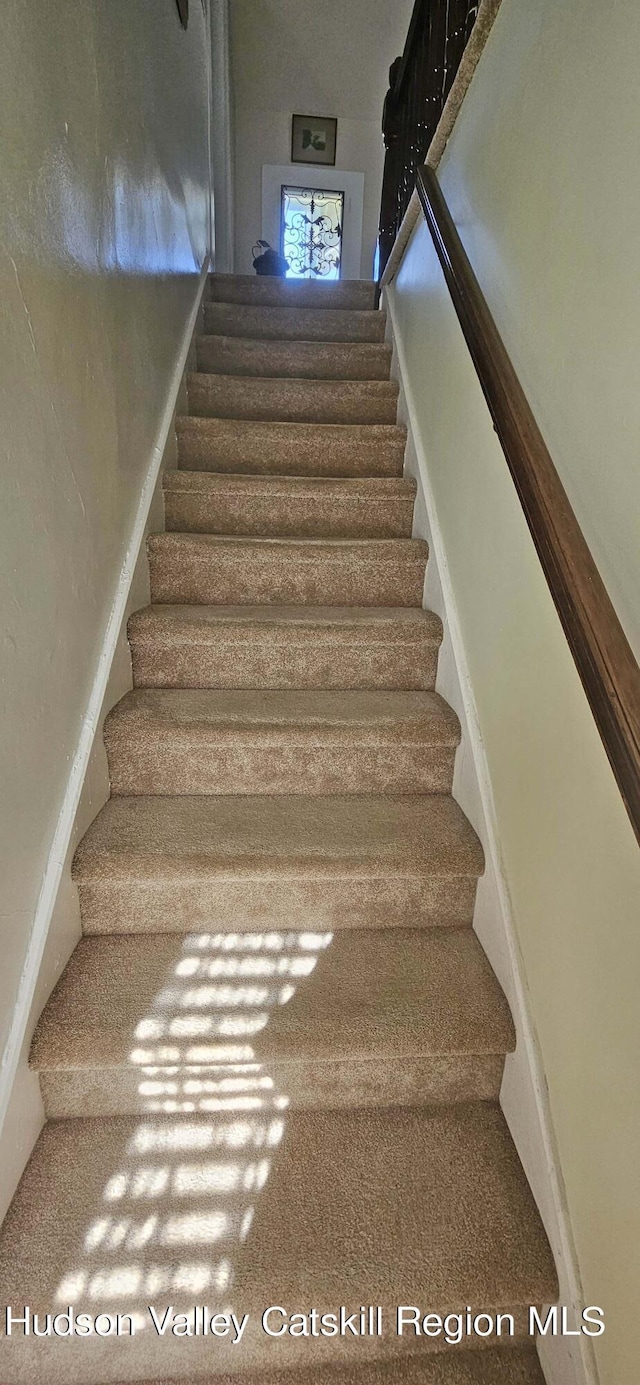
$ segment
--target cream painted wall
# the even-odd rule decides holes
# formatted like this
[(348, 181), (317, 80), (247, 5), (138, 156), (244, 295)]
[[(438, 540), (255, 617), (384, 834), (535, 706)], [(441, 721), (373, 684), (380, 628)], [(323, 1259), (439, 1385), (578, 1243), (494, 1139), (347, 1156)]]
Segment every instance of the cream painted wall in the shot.
[[(0, 22), (0, 100), (5, 134), (0, 147), (0, 380), (2, 499), (0, 530), (2, 689), (0, 868), (0, 1048), (4, 1049), (35, 923), (44, 919), (43, 882), (56, 876), (52, 849), (82, 732), (143, 489), (157, 464), (160, 434), (209, 243), (208, 46), (203, 7), (192, 0), (189, 32), (181, 30), (174, 0), (84, 0), (35, 5), (29, 0), (4, 0)], [(23, 1161), (41, 1113), (32, 1087), (12, 1101), (1, 1161), (9, 1182)], [(77, 907), (66, 876), (47, 953), (49, 986), (77, 936)], [(5, 1048), (3, 1082), (11, 1064)]]
[[(420, 221), (391, 292), (418, 443), (426, 459), (490, 780), (488, 789), (544, 1067), (585, 1301), (605, 1306), (607, 1333), (594, 1343), (601, 1385), (634, 1385), (637, 1378), (636, 1308), (640, 1290), (640, 1105), (638, 1101), (638, 980), (640, 969), (640, 855), (561, 630), (425, 226)], [(638, 515), (640, 511), (639, 432), (640, 286), (629, 268), (634, 250), (640, 187), (635, 170), (640, 123), (633, 61), (640, 39), (640, 11), (622, 0), (615, 25), (604, 7), (551, 0), (505, 0), (447, 150), (439, 176), (478, 274), (599, 564), (631, 637), (640, 630)]]
[(628, 636), (640, 658), (640, 467), (637, 460), (640, 431), (640, 275), (637, 271), (640, 182), (637, 169), (640, 140), (640, 102), (637, 98), (637, 56), (640, 49), (640, 8), (635, 0), (616, 0), (613, 6), (592, 0), (504, 0), (441, 168), (444, 189), (467, 249)]
[[(234, 96), (236, 237), (234, 262), (237, 272), (252, 272), (251, 248), (262, 232), (261, 181), (263, 164), (289, 164), (291, 149), (291, 117), (294, 112), (338, 117), (337, 168), (365, 174), (364, 224), (360, 276), (371, 278), (377, 232), (384, 153), (380, 126), (390, 63), (402, 51), (414, 0), (299, 0), (231, 0), (231, 47)], [(300, 181), (304, 183), (304, 165), (300, 165)]]

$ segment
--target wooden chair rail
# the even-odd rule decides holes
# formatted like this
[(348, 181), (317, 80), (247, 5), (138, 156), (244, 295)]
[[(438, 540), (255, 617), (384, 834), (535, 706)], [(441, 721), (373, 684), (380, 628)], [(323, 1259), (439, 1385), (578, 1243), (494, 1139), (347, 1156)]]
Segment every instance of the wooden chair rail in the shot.
[(595, 720), (638, 840), (640, 836), (640, 670), (475, 276), (433, 170), (425, 166), (418, 171), (417, 190), (456, 311), (559, 616)]

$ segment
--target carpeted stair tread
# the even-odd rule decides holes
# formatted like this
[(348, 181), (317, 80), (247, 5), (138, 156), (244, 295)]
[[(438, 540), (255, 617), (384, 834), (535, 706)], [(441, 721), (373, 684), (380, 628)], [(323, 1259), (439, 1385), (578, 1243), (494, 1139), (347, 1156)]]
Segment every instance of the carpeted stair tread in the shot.
[(374, 424), (394, 424), (396, 420), (398, 392), (397, 382), (389, 380), (336, 380), (278, 379), (193, 372), (187, 375), (187, 391), (190, 414), (196, 415), (261, 421)]
[(386, 314), (372, 310), (342, 310), (338, 308), (293, 308), (286, 306), (209, 302), (204, 305), (203, 324), (205, 334), (269, 341), (301, 341), (382, 344), (385, 336)]
[(436, 614), (420, 608), (158, 605), (147, 606), (129, 618), (128, 636), (132, 654), (134, 683), (141, 686), (259, 688), (428, 688), (434, 685), (437, 655), (442, 637), (442, 625)]
[(322, 537), (409, 537), (411, 533), (416, 486), (414, 481), (400, 478), (327, 478), (233, 475), (199, 471), (174, 470), (166, 472), (163, 478), (166, 529), (172, 531), (261, 536)]
[(331, 1366), (290, 1371), (271, 1371), (232, 1376), (208, 1375), (187, 1381), (183, 1376), (171, 1380), (145, 1380), (139, 1385), (546, 1385), (535, 1348), (510, 1347), (468, 1351), (458, 1348), (453, 1352), (443, 1352), (391, 1361), (369, 1362), (365, 1365), (353, 1364), (335, 1368)]
[(458, 805), (448, 795), (307, 797), (300, 795), (172, 796), (114, 797), (103, 808), (78, 846), (72, 871), (80, 889), (84, 933), (257, 930), (287, 926), (298, 920), (310, 929), (450, 926), (469, 923), (483, 858), (479, 841)]
[(298, 477), (277, 475), (221, 474), (196, 470), (177, 469), (166, 471), (163, 476), (163, 489), (167, 492), (185, 493), (258, 495), (275, 499), (286, 497), (294, 500), (299, 495), (307, 495), (319, 500), (327, 495), (339, 505), (357, 499), (365, 503), (373, 499), (391, 502), (399, 498), (414, 502), (416, 494), (416, 482), (411, 478), (371, 478), (365, 477), (349, 478)]
[[(555, 1300), (556, 1274), (540, 1219), (499, 1107), (489, 1102), (415, 1109), (210, 1116), (119, 1118), (49, 1122), (40, 1138), (6, 1220), (0, 1240), (0, 1276), (7, 1304), (29, 1304), (34, 1313), (72, 1304), (77, 1311), (123, 1310), (146, 1314), (147, 1328), (128, 1338), (16, 1338), (0, 1343), (0, 1374), (15, 1381), (58, 1380), (77, 1385), (116, 1377), (183, 1376), (212, 1369), (233, 1371), (364, 1362), (384, 1350), (386, 1358), (434, 1348), (433, 1339), (396, 1337), (392, 1331), (397, 1303), (423, 1305), (436, 1312), (464, 1308), (511, 1311), (521, 1324), (526, 1306)], [(326, 1311), (360, 1303), (382, 1305), (385, 1339), (265, 1337), (259, 1321), (269, 1304)], [(148, 1304), (183, 1311), (198, 1303), (251, 1315), (240, 1347), (227, 1338), (155, 1336), (148, 1319)]]
[(311, 1059), (316, 1061), (426, 1057), (434, 1055), (504, 1054), (514, 1048), (514, 1031), (507, 1003), (473, 930), (382, 930), (374, 934), (357, 931), (320, 935), (293, 932), (265, 938), (252, 934), (234, 941), (233, 947), (199, 948), (197, 936), (141, 935), (82, 939), (41, 1016), (33, 1041), (30, 1062), (35, 1070), (131, 1066), (131, 1053), (140, 1043), (139, 1026), (149, 1019), (157, 1025), (156, 1041), (167, 1040), (173, 1019), (195, 1014), (215, 1019), (235, 1013), (268, 1015), (268, 1024), (250, 1037), (256, 1061)]
[(355, 740), (362, 744), (423, 744), (456, 746), (460, 737), (459, 721), (453, 710), (436, 692), (232, 690), (163, 690), (138, 688), (127, 692), (107, 716), (106, 725), (109, 738), (117, 727), (120, 732), (126, 727), (136, 730), (159, 725), (187, 734), (193, 729), (225, 736), (229, 741), (260, 736), (268, 744), (281, 744), (282, 740), (306, 742), (309, 737), (321, 744)]
[(228, 876), (243, 871), (266, 880), (279, 873), (303, 878), (311, 874), (320, 879), (394, 875), (481, 875), (484, 863), (479, 840), (455, 800), (446, 796), (373, 796), (358, 798), (331, 796), (325, 798), (296, 796), (214, 798), (208, 796), (117, 798), (107, 801), (79, 845), (74, 862), (75, 880), (162, 874), (170, 878), (198, 875)]
[[(220, 935), (206, 947), (197, 935), (136, 935), (84, 939), (77, 947), (39, 1022), (31, 1052), (31, 1066), (39, 1071), (47, 1115), (57, 1118), (170, 1110), (199, 1111), (296, 1108), (423, 1104), (441, 1100), (498, 1099), (505, 1053), (515, 1045), (508, 1006), (473, 931), (465, 930), (396, 930), (326, 934), (300, 933)], [(257, 1025), (250, 1038), (254, 1064), (215, 1063), (215, 1045), (225, 1045), (239, 1022)], [(196, 1043), (213, 1045), (206, 1068), (193, 1063), (190, 1027), (197, 1031)], [(158, 1070), (157, 1044), (172, 1044), (173, 1062)]]
[(202, 372), (257, 377), (361, 380), (388, 380), (391, 362), (391, 347), (384, 343), (358, 342), (264, 340), (234, 335), (210, 335), (200, 336), (197, 341), (197, 369)]
[(332, 283), (309, 280), (302, 281), (288, 280), (274, 276), (213, 274), (209, 277), (207, 288), (210, 301), (234, 304), (279, 305), (298, 310), (304, 307), (340, 310), (361, 309), (374, 309), (376, 289), (371, 280), (344, 280)]
[(176, 419), (179, 464), (186, 469), (231, 473), (340, 477), (359, 476), (402, 476), (406, 431), (396, 424), (333, 424), (210, 418), (179, 415)]
[(176, 533), (153, 533), (148, 540), (152, 600), (156, 602), (210, 604), (289, 604), (421, 607), (429, 545), (418, 539), (316, 539), (262, 538)]
[(145, 689), (140, 687), (126, 694), (108, 715), (104, 728), (112, 794), (250, 794), (409, 793), (448, 792), (452, 785), (454, 753), (461, 734), (455, 712), (434, 692)]

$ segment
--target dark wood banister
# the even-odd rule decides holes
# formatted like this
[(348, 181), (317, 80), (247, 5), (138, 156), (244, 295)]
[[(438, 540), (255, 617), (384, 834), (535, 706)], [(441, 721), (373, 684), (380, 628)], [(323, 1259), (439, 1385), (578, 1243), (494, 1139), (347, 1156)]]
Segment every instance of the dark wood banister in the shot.
[(400, 64), (393, 89), (394, 96), (397, 100), (401, 95), (413, 55), (420, 17), (425, 4), (425, 0), (415, 0), (410, 22)]
[(640, 670), (473, 271), (433, 170), (424, 165), (418, 172), (417, 190), (445, 278), (552, 596), (600, 734), (636, 835), (640, 841)]

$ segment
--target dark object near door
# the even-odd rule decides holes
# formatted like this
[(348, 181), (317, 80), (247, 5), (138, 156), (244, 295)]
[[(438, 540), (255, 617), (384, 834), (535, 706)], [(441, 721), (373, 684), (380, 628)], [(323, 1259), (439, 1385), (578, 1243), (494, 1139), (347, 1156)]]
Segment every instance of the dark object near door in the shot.
[(177, 7), (182, 27), (186, 30), (188, 24), (189, 14), (189, 0), (176, 0)]
[(285, 277), (289, 267), (289, 261), (272, 247), (265, 240), (259, 240), (253, 248), (253, 265), (257, 274)]

